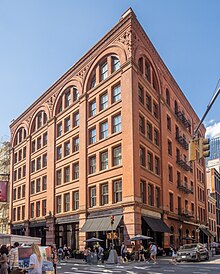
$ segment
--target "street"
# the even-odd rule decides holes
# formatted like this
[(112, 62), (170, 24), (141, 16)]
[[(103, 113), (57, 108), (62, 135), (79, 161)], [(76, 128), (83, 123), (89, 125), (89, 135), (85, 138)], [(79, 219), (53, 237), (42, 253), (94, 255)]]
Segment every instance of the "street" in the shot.
[(107, 265), (109, 264), (88, 265), (83, 262), (74, 262), (74, 260), (64, 262), (58, 265), (57, 269), (57, 273), (60, 274), (103, 274), (110, 273), (115, 274), (119, 273), (128, 274), (143, 273), (152, 274), (178, 273), (209, 274), (216, 274), (220, 272), (220, 257), (216, 256), (209, 261), (201, 262), (184, 262), (174, 265), (170, 263), (170, 258), (163, 259), (159, 259), (157, 264), (148, 264), (143, 262), (137, 263), (139, 262), (132, 262), (126, 263), (122, 265)]

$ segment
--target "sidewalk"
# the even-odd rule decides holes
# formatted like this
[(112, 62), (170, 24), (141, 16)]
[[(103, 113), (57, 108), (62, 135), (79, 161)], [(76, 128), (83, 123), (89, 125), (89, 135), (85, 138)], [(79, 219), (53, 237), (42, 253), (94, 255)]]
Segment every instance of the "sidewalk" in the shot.
[[(86, 264), (86, 263), (83, 259), (79, 259), (71, 258), (69, 259), (64, 261), (64, 260), (59, 264), (57, 265), (68, 264)], [(157, 262), (160, 263), (170, 263), (171, 259), (171, 256), (160, 256), (157, 258)], [(204, 262), (207, 263), (211, 262), (218, 263), (220, 262), (220, 255), (215, 255), (214, 257), (210, 257), (209, 261), (201, 261), (202, 264)], [(125, 263), (125, 265), (132, 264), (141, 264), (144, 262), (130, 261), (127, 263)], [(104, 263), (105, 266), (106, 262), (106, 260)], [(102, 263), (97, 263), (100, 264)]]

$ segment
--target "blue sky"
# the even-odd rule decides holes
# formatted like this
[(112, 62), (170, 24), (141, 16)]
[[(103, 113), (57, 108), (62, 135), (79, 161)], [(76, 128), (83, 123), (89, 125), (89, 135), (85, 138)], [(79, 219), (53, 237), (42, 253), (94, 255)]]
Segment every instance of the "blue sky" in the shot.
[[(212, 96), (220, 74), (220, 52), (219, 48), (220, 42), (219, 27), (220, 1), (216, 0), (150, 0), (138, 0), (134, 1), (124, 0), (30, 0), (0, 0), (0, 93), (1, 97), (0, 120), (0, 137), (10, 136), (9, 129), (10, 122), (17, 117), (43, 93), (101, 38), (118, 22), (122, 14), (131, 6), (141, 24), (175, 79), (200, 118), (201, 118)], [(208, 128), (209, 136), (220, 136), (220, 115), (219, 110), (220, 98), (218, 98), (209, 113), (205, 121)]]

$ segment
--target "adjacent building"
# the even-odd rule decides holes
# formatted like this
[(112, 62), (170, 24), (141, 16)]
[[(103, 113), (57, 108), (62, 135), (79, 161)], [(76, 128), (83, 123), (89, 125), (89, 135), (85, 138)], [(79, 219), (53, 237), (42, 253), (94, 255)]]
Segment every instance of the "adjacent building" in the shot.
[(220, 137), (218, 137), (210, 139), (210, 157), (206, 160), (211, 160), (220, 159)]
[[(129, 238), (139, 233), (152, 236), (159, 246), (168, 248), (172, 242), (177, 245), (197, 239), (207, 242), (209, 234), (208, 228), (207, 191), (204, 160), (198, 160), (193, 163), (188, 163), (188, 143), (199, 120), (195, 112), (162, 60), (141, 26), (132, 10), (130, 9), (122, 15), (118, 23), (91, 49), (10, 125), (12, 147), (10, 220), (12, 233), (40, 236), (43, 244), (55, 243), (60, 246), (66, 243), (73, 248), (83, 248), (85, 239), (94, 236), (103, 239), (106, 246), (110, 243), (109, 232), (113, 230), (116, 245), (123, 241), (129, 242)], [(199, 133), (203, 137), (206, 129), (202, 126)], [(110, 221), (113, 214), (114, 224)]]

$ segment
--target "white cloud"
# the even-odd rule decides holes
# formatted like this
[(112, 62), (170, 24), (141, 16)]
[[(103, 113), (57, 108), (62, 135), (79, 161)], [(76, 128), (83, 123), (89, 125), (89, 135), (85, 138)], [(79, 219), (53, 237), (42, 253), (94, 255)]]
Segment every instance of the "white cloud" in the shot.
[(220, 122), (215, 122), (214, 124), (207, 127), (206, 130), (206, 136), (210, 138), (220, 137)]

